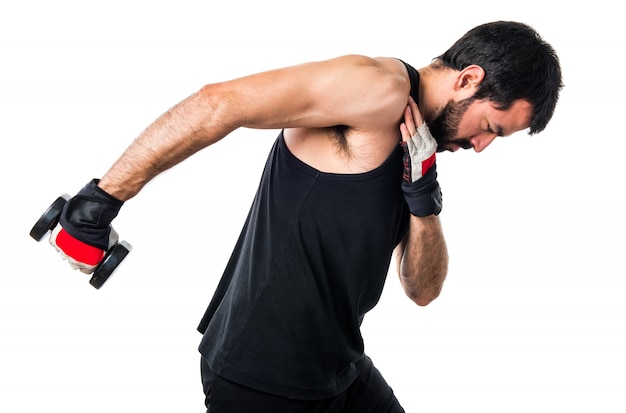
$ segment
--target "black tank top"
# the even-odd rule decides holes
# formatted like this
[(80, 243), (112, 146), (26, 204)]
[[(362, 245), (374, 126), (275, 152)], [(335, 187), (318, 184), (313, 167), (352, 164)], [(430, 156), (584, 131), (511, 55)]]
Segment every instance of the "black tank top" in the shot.
[(364, 360), (364, 349), (360, 326), (365, 313), (374, 307), (381, 295), (394, 248), (407, 233), (409, 216), (400, 187), (402, 172), (402, 152), (400, 145), (379, 168), (360, 174), (340, 174), (322, 173), (299, 160), (288, 150), (281, 132), (269, 155), (256, 196), (236, 246), (210, 304), (198, 328), (203, 335), (199, 350), (215, 373), (240, 384), (284, 397), (314, 399), (330, 397), (344, 391), (359, 374)]

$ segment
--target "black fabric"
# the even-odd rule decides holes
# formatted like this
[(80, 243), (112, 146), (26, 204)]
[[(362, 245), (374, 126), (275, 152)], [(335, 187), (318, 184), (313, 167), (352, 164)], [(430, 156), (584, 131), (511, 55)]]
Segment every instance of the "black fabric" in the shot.
[(422, 178), (414, 182), (410, 182), (402, 181), (402, 188), (405, 195), (405, 199), (412, 214), (419, 217), (423, 217), (431, 215), (439, 215), (442, 210), (442, 193), (437, 179), (436, 164), (433, 165)]
[(406, 62), (402, 61), (406, 68), (408, 72), (411, 85), (410, 95), (414, 100), (415, 102), (419, 102), (419, 89), (420, 83), (419, 85), (420, 80), (419, 73), (415, 68)]
[(201, 359), (201, 373), (207, 413), (239, 413), (243, 412), (266, 413), (405, 413), (404, 409), (400, 405), (392, 390), (370, 359), (366, 357), (363, 369), (355, 381), (343, 392), (335, 396), (319, 400), (301, 400), (282, 397), (266, 393), (235, 383), (215, 374), (209, 367), (205, 360)]
[(65, 204), (59, 220), (60, 224), (70, 235), (86, 244), (99, 248), (103, 250), (107, 250), (109, 246), (110, 225), (112, 221), (117, 215), (123, 204), (123, 202), (113, 197), (97, 186), (98, 180), (94, 179), (86, 185), (72, 198)]
[[(211, 301), (198, 327), (203, 336), (199, 349), (212, 373), (233, 383), (276, 396), (304, 400), (320, 400), (341, 394), (353, 384), (367, 363), (360, 328), (364, 315), (378, 302), (388, 271), (393, 249), (407, 235), (410, 215), (401, 187), (403, 163), (400, 145), (381, 166), (367, 173), (350, 175), (322, 173), (298, 160), (288, 149), (281, 132), (270, 153), (255, 199), (234, 250)], [(419, 101), (419, 73), (405, 62), (411, 82), (411, 97)]]
[(365, 359), (360, 327), (363, 316), (377, 303), (383, 288), (394, 248), (407, 232), (409, 215), (400, 186), (402, 175), (402, 152), (400, 145), (381, 166), (367, 173), (346, 175), (322, 173), (303, 163), (290, 153), (281, 133), (272, 149), (248, 218), (216, 292), (199, 326), (204, 335), (199, 348), (213, 370), (220, 376), (251, 388), (286, 397), (305, 399), (318, 399), (333, 396), (345, 390), (359, 374)]

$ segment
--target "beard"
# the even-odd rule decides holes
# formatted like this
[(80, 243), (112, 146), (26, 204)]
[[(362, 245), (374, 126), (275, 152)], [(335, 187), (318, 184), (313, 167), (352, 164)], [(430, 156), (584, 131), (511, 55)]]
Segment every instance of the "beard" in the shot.
[(442, 152), (446, 150), (450, 150), (449, 145), (453, 144), (465, 149), (471, 149), (473, 146), (469, 140), (465, 138), (457, 137), (460, 120), (467, 110), (469, 106), (475, 99), (471, 97), (458, 102), (449, 101), (433, 121), (429, 123), (429, 129), (437, 143), (437, 152)]

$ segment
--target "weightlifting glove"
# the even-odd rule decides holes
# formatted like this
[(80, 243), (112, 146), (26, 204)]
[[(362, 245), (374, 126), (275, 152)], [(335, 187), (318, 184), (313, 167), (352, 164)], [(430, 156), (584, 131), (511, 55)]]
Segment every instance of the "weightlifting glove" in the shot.
[(50, 242), (64, 258), (68, 260), (73, 269), (78, 269), (84, 273), (92, 273), (105, 256), (107, 250), (118, 242), (118, 234), (111, 226), (111, 222), (118, 214), (123, 202), (113, 197), (97, 186), (98, 180), (95, 179), (91, 181), (66, 203), (60, 216), (59, 223), (52, 232)]
[(403, 158), (403, 171), (402, 188), (406, 202), (412, 214), (416, 216), (423, 217), (434, 214), (438, 215), (442, 209), (442, 193), (437, 179), (436, 164), (436, 154), (437, 144), (430, 132), (426, 123), (422, 123), (416, 130), (416, 132), (409, 140), (400, 142), (404, 151)]

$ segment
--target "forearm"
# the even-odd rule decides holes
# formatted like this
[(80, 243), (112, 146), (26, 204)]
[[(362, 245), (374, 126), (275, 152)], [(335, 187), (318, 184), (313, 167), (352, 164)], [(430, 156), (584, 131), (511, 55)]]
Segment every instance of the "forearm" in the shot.
[(182, 161), (201, 149), (217, 141), (233, 130), (236, 126), (232, 121), (220, 115), (225, 111), (206, 87), (178, 104), (162, 115), (141, 134), (132, 143), (101, 179), (98, 186), (119, 200), (126, 201), (134, 196), (154, 177)]
[(398, 248), (397, 265), (400, 279), (405, 292), (414, 302), (421, 306), (425, 306), (439, 296), (448, 270), (448, 253), (439, 218), (434, 215), (419, 217), (411, 215), (410, 227), (408, 235)]

